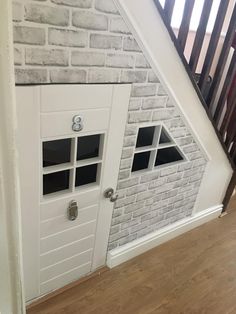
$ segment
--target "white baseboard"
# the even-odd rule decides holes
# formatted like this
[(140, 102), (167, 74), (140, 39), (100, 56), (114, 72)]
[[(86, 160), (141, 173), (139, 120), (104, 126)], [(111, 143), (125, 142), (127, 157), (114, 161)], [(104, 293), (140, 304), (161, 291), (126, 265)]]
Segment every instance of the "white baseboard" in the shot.
[(219, 205), (200, 212), (196, 213), (192, 216), (165, 227), (159, 230), (131, 242), (109, 252), (107, 256), (107, 267), (112, 268), (141, 254), (165, 242), (178, 236), (211, 220), (218, 217), (222, 211), (223, 205)]

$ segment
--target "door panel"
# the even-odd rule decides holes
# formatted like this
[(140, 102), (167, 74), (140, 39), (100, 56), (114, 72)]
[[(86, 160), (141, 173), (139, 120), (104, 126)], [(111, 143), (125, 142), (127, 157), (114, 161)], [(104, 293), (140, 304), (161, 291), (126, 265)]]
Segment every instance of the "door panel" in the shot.
[(108, 109), (99, 109), (97, 110), (85, 110), (64, 112), (43, 114), (41, 116), (41, 137), (44, 138), (62, 136), (69, 135), (74, 135), (74, 131), (72, 129), (73, 117), (79, 114), (82, 118), (83, 128), (80, 134), (91, 132), (96, 132), (105, 130), (107, 128), (109, 120), (109, 116), (110, 110)]
[[(103, 191), (109, 187), (116, 188), (130, 93), (130, 85), (94, 85), (88, 86), (64, 85), (50, 86), (17, 87), (17, 97), (19, 112), (19, 142), (21, 173), (23, 237), (23, 257), (25, 265), (26, 299), (30, 300), (73, 281), (104, 265), (106, 261), (106, 255), (113, 205), (109, 200), (104, 198)], [(25, 126), (30, 127), (25, 131)]]

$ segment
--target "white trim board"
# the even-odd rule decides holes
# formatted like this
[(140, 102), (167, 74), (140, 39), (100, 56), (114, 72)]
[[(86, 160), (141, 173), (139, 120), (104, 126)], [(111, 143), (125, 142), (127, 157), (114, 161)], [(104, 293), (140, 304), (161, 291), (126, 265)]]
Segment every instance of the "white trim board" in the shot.
[(110, 268), (117, 266), (155, 247), (176, 237), (201, 225), (209, 221), (218, 217), (222, 211), (223, 205), (217, 205), (219, 206), (212, 207), (208, 209), (195, 214), (195, 215), (184, 219), (145, 236), (122, 246), (109, 252), (107, 256), (107, 266)]

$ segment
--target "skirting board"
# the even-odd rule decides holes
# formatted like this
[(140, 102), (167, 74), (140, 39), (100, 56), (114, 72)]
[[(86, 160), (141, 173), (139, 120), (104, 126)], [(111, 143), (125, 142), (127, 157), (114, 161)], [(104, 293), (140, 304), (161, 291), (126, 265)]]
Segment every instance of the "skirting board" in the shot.
[(107, 265), (110, 269), (137, 256), (155, 247), (176, 237), (207, 222), (220, 216), (223, 206), (224, 205), (219, 205), (197, 213), (190, 217), (186, 218), (152, 233), (145, 236), (139, 239), (133, 241), (109, 252), (107, 256)]

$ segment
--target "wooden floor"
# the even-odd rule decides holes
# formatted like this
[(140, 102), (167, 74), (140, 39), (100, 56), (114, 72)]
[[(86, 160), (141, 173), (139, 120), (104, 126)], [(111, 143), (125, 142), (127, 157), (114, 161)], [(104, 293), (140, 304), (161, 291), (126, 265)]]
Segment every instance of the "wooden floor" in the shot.
[(208, 314), (223, 314), (236, 313), (236, 197), (227, 216), (210, 222), (152, 250), (112, 270), (108, 271), (97, 277), (91, 279), (29, 310), (28, 314), (44, 313), (57, 314), (114, 314), (118, 313), (127, 314)]

